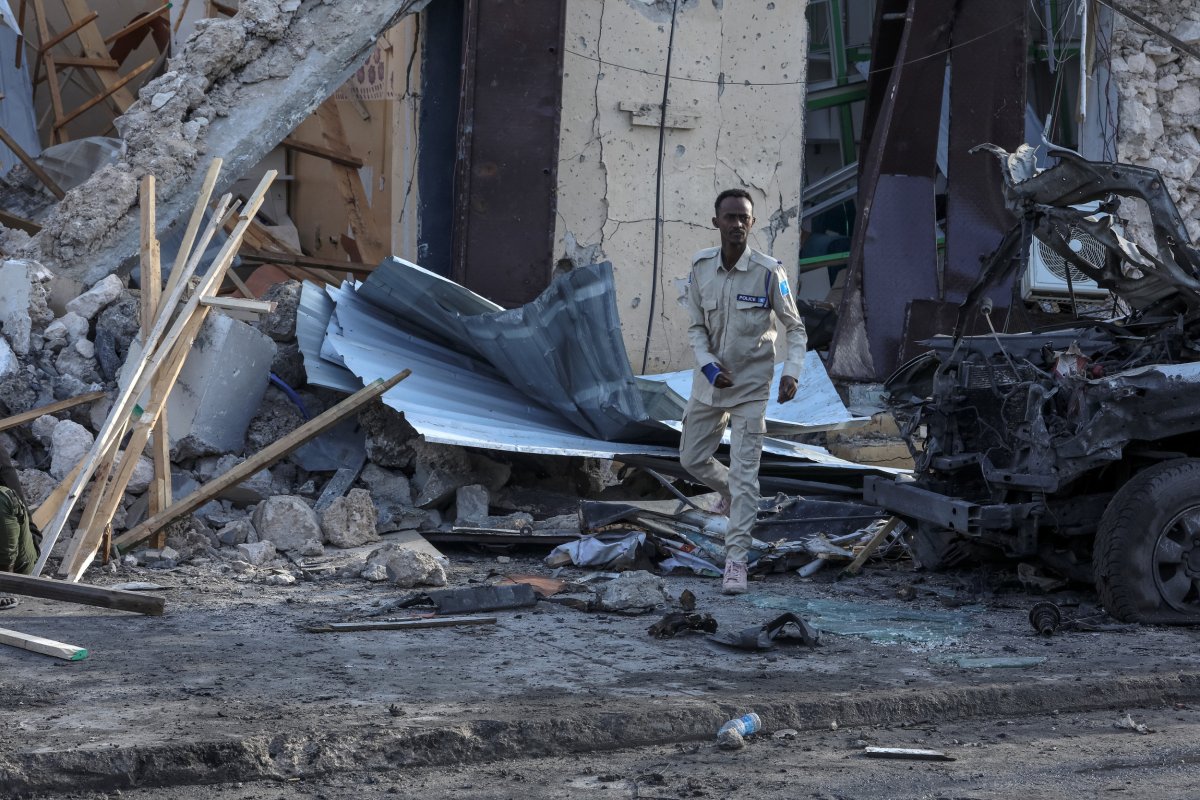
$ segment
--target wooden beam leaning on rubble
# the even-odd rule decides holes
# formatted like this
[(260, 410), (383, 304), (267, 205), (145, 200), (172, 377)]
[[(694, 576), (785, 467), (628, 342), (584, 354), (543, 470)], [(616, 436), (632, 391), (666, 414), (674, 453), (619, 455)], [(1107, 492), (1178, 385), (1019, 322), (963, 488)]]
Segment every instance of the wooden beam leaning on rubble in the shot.
[[(80, 472), (50, 525), (44, 532), (43, 552), (33, 574), (40, 574), (59, 534), (104, 453), (110, 447), (117, 427), (125, 424), (137, 401), (148, 388), (154, 375), (169, 356), (171, 349), (199, 304), (201, 297), (214, 291), (219, 285), (231, 263), (245, 229), (262, 202), (267, 188), (277, 175), (273, 170), (267, 172), (242, 213), (239, 224), (202, 280), (200, 285), (178, 314), (174, 324), (167, 330), (171, 318), (169, 314), (161, 314), (130, 374), (128, 386), (119, 396)], [(164, 309), (173, 309), (182, 297), (189, 275), (184, 274), (171, 296), (164, 301)], [(198, 266), (201, 253), (195, 253), (188, 266), (194, 273), (193, 263)]]
[[(102, 462), (102, 477), (98, 478), (91, 497), (67, 553), (60, 566), (59, 574), (77, 582), (93, 559), (143, 452), (166, 406), (169, 394), (200, 331), (210, 309), (203, 303), (204, 295), (199, 295), (201, 302), (188, 317), (179, 337), (170, 347), (170, 355), (153, 377), (150, 399), (133, 428), (133, 432), (121, 458), (112, 483), (106, 487), (106, 473), (111, 467), (121, 436), (114, 439), (112, 454)], [(227, 195), (223, 198), (194, 258), (199, 259), (225, 213), (225, 208), (231, 198)], [(169, 311), (163, 305), (163, 316), (169, 316)], [(165, 443), (166, 431), (162, 435)]]
[(412, 373), (406, 369), (387, 380), (378, 379), (246, 460), (157, 515), (153, 516), (134, 528), (114, 539), (114, 545), (120, 550), (131, 548), (171, 521), (198, 508), (223, 491), (242, 482), (255, 473), (269, 466), (357, 411), (376, 398), (381, 396)]
[(45, 415), (55, 413), (98, 400), (107, 394), (103, 391), (95, 391), (67, 399), (54, 402), (23, 413), (14, 415), (0, 420), (0, 432), (35, 420)]

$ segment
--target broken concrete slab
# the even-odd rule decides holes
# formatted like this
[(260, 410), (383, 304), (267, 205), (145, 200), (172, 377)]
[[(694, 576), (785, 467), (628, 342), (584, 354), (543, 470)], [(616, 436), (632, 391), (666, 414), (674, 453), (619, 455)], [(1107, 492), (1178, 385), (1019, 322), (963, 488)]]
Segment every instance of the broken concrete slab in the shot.
[(244, 518), (231, 521), (216, 532), (216, 536), (223, 546), (235, 546), (246, 543), (260, 541), (250, 519)]
[(643, 570), (622, 572), (618, 577), (598, 588), (597, 593), (598, 605), (602, 610), (625, 613), (644, 613), (670, 601), (662, 578)]
[(59, 480), (63, 479), (90, 451), (94, 442), (94, 435), (83, 426), (71, 420), (62, 420), (54, 428), (51, 437), (51, 462), (50, 473)]
[(456, 524), (461, 525), (477, 524), (489, 517), (490, 496), (486, 487), (478, 484), (472, 484), (458, 488), (456, 495)]
[(151, 170), (157, 177), (159, 237), (186, 221), (204, 179), (204, 170), (196, 169), (201, 154), (224, 158), (225, 166), (215, 189), (218, 196), (260, 160), (344, 82), (366, 57), (380, 34), (404, 15), (421, 10), (429, 0), (383, 0), (372, 4), (312, 3), (302, 9), (290, 0), (257, 0), (229, 19), (203, 20), (170, 65), (172, 70), (149, 82), (116, 126), (126, 143), (126, 155), (120, 164), (106, 167), (75, 189), (42, 221), (42, 231), (23, 246), (23, 254), (90, 285), (132, 263), (138, 252), (139, 228), (135, 206), (137, 178)]
[(35, 262), (24, 260), (8, 260), (0, 263), (0, 328), (15, 354), (23, 356), (34, 350), (34, 329), (50, 323), (55, 316), (48, 306), (48, 291), (45, 284), (52, 278), (51, 273)]
[(240, 557), (248, 563), (254, 566), (261, 566), (268, 563), (276, 558), (276, 549), (273, 543), (269, 541), (259, 541), (259, 542), (239, 544), (237, 548)]
[(169, 397), (167, 417), (171, 441), (178, 458), (242, 452), (246, 432), (267, 388), (270, 367), (275, 351), (274, 342), (251, 326), (220, 313), (208, 316)]

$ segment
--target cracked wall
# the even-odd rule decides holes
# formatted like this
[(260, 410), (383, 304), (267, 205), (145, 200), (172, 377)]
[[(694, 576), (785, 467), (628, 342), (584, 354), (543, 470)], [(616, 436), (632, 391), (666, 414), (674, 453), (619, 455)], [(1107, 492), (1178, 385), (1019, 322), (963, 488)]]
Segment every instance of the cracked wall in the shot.
[[(1114, 25), (1111, 70), (1117, 84), (1118, 104), (1117, 137), (1117, 160), (1160, 170), (1194, 243), (1200, 240), (1200, 60), (1184, 53), (1127, 18), (1117, 14)], [(1196, 49), (1200, 49), (1200, 4), (1193, 0), (1181, 4), (1175, 0), (1144, 0), (1132, 7), (1146, 19)], [(1153, 249), (1148, 210), (1143, 203), (1125, 202), (1120, 212), (1134, 221), (1125, 233)]]
[[(800, 241), (796, 220), (802, 175), (807, 30), (804, 0), (753, 0), (732, 5), (704, 0), (679, 1), (673, 48), (662, 161), (662, 223), (658, 277), (654, 276), (655, 197), (661, 106), (671, 24), (671, 3), (636, 0), (569, 0), (567, 6), (555, 248), (560, 268), (606, 260), (613, 261), (624, 339), (632, 364), (639, 371), (646, 350), (648, 373), (692, 367), (692, 356), (686, 339), (687, 313), (679, 301), (694, 251), (720, 243), (711, 224), (714, 196), (724, 188), (746, 188), (754, 199), (756, 222), (750, 245), (783, 261), (795, 281)], [(646, 332), (654, 304), (648, 351)]]

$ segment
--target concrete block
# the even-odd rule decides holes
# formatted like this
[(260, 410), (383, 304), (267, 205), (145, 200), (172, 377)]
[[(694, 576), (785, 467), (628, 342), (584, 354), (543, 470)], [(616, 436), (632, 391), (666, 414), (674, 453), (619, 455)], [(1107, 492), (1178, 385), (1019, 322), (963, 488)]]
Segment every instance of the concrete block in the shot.
[(0, 378), (15, 374), (20, 370), (20, 364), (17, 355), (4, 336), (0, 336)]
[(490, 498), (487, 487), (477, 484), (460, 487), (457, 491), (456, 496), (457, 523), (461, 525), (476, 524), (489, 516)]
[(232, 521), (217, 531), (217, 536), (222, 546), (235, 546), (249, 542), (258, 538), (248, 517)]
[(94, 442), (94, 437), (87, 429), (71, 420), (63, 420), (54, 427), (51, 439), (51, 475), (61, 480), (88, 454)]
[(337, 498), (322, 512), (320, 520), (325, 539), (328, 543), (341, 548), (357, 547), (380, 539), (377, 529), (378, 514), (368, 491), (363, 489), (352, 489), (347, 496)]
[(275, 354), (275, 346), (271, 339), (249, 325), (221, 314), (209, 314), (167, 403), (171, 444), (179, 458), (242, 452), (248, 425), (260, 406), (268, 384), (270, 367)]

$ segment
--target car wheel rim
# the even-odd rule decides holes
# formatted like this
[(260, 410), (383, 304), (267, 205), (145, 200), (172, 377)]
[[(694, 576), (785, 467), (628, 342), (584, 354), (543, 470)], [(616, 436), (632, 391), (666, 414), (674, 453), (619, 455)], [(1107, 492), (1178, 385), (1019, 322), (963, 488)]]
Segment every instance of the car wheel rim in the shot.
[(1171, 519), (1160, 532), (1154, 547), (1154, 576), (1157, 589), (1164, 602), (1176, 610), (1200, 614), (1200, 504), (1184, 510)]

